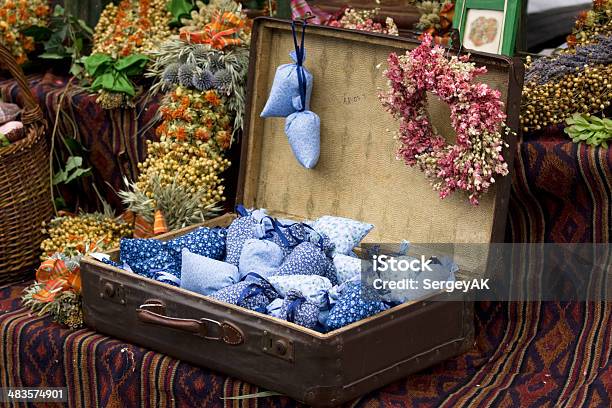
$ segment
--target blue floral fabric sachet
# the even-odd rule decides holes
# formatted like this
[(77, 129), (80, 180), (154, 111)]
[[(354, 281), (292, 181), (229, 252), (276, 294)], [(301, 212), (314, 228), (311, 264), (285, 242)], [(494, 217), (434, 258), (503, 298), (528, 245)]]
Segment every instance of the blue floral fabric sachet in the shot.
[(264, 277), (272, 275), (274, 271), (278, 269), (284, 260), (284, 250), (272, 241), (255, 239), (249, 239), (245, 241), (239, 260), (239, 269), (241, 278), (251, 273), (255, 273)]
[(330, 311), (326, 322), (327, 328), (331, 331), (345, 326), (363, 319), (381, 312), (389, 308), (381, 301), (371, 300), (362, 294), (362, 284), (358, 281), (348, 281), (342, 290), (338, 299)]
[(264, 239), (268, 240), (275, 243), (282, 249), (284, 256), (289, 255), (293, 250), (297, 246), (308, 239), (308, 235), (304, 225), (305, 224), (299, 223), (284, 224), (276, 221), (272, 221), (276, 224), (276, 230), (272, 226), (268, 228)]
[(322, 216), (311, 225), (318, 232), (327, 235), (334, 244), (335, 248), (334, 254), (339, 254), (350, 255), (355, 247), (357, 247), (364, 238), (372, 229), (374, 225), (347, 218), (331, 216)]
[(296, 247), (285, 259), (283, 263), (273, 275), (277, 276), (290, 275), (315, 275), (324, 276), (329, 275), (329, 266), (330, 260), (317, 245), (310, 242), (303, 242)]
[(315, 167), (318, 162), (320, 155), (320, 117), (315, 113), (308, 110), (296, 112), (287, 117), (285, 124), (285, 130), (292, 152), (300, 164), (307, 169), (311, 169)]
[(231, 264), (203, 256), (190, 252), (187, 248), (183, 248), (182, 253), (182, 261), (180, 287), (204, 295), (209, 295), (225, 287), (235, 284), (241, 279), (237, 267)]
[(290, 322), (298, 324), (304, 327), (313, 329), (318, 325), (319, 305), (305, 298), (299, 290), (290, 290), (284, 298), (278, 313), (279, 317)]
[[(287, 117), (296, 111), (292, 102), (295, 97), (300, 95), (298, 80), (298, 76), (297, 56), (295, 51), (291, 51), (289, 55), (294, 62), (289, 64), (278, 66), (273, 82), (269, 97), (260, 116), (266, 118), (271, 117)], [(312, 92), (313, 80), (312, 74), (304, 68), (303, 70), (306, 82), (306, 109), (308, 109)]]
[(332, 283), (325, 277), (314, 275), (293, 275), (289, 276), (272, 276), (267, 279), (281, 297), (286, 297), (291, 290), (297, 290), (306, 298), (310, 301), (318, 305), (322, 308), (326, 307), (328, 303), (327, 295), (328, 291), (332, 289)]
[[(256, 210), (250, 213), (244, 212), (243, 215), (233, 221), (227, 229), (226, 244), (226, 253), (225, 262), (238, 266), (243, 247), (246, 241), (250, 239), (259, 239), (263, 237), (266, 228), (264, 222), (265, 214), (265, 210)], [(247, 211), (243, 209), (242, 211)]]
[(240, 306), (245, 308), (263, 313), (266, 313), (266, 308), (272, 301), (278, 297), (277, 293), (271, 285), (264, 279), (252, 278), (249, 276), (242, 281), (230, 286), (221, 289), (209, 296), (213, 299)]
[(225, 228), (211, 228), (201, 227), (184, 235), (173, 239), (165, 243), (167, 247), (173, 251), (173, 255), (179, 260), (181, 259), (181, 250), (186, 249), (192, 253), (196, 254), (220, 261), (225, 256), (226, 238), (227, 232)]

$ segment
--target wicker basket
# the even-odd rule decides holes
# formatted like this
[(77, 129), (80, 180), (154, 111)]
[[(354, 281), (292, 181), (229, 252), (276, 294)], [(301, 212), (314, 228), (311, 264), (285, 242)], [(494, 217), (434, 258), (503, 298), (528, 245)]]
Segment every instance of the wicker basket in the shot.
[(20, 87), (23, 110), (21, 118), (26, 130), (26, 138), (0, 149), (0, 284), (22, 280), (31, 276), (33, 269), (39, 261), (40, 245), (42, 240), (41, 223), (52, 218), (53, 210), (51, 199), (49, 159), (49, 144), (45, 135), (46, 129), (46, 121), (30, 90), (23, 72), (9, 51), (0, 44), (0, 68), (8, 69)]

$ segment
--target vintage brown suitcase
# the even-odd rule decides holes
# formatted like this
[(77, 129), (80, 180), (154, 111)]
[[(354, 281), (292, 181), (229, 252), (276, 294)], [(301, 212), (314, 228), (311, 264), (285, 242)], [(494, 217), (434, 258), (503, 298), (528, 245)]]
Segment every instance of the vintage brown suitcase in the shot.
[[(284, 119), (261, 119), (259, 115), (267, 97), (277, 65), (288, 62), (288, 52), (294, 47), (289, 22), (265, 18), (255, 20), (252, 42), (247, 121), (243, 145), (237, 202), (268, 209), (274, 215), (308, 220), (329, 214), (359, 219), (376, 225), (366, 240), (373, 242), (399, 242), (403, 239), (423, 243), (483, 243), (501, 240), (503, 236), (510, 177), (502, 178), (475, 208), (460, 193), (441, 201), (420, 172), (395, 159), (395, 142), (387, 130), (397, 126), (377, 101), (377, 89), (386, 85), (381, 72), (389, 52), (404, 52), (419, 45), (410, 40), (325, 27), (309, 27), (306, 35), (307, 65), (315, 77), (311, 108), (321, 116), (321, 157), (315, 169), (306, 171), (293, 157), (284, 132)], [(473, 304), (456, 294), (439, 293), (421, 301), (407, 303), (330, 333), (325, 334), (135, 275), (88, 258), (81, 262), (85, 321), (92, 329), (207, 367), (316, 406), (335, 406), (473, 347)], [(507, 58), (476, 54), (473, 60), (490, 68), (483, 80), (501, 90), (508, 109), (510, 125), (516, 128), (522, 71)], [(430, 111), (437, 128), (449, 131), (448, 108), (431, 98)], [(488, 253), (466, 254), (467, 264), (487, 261)], [(227, 214), (206, 224), (227, 226), (235, 216)], [(510, 140), (506, 157), (511, 164), (515, 140)], [(188, 229), (161, 236), (161, 240), (185, 233)]]

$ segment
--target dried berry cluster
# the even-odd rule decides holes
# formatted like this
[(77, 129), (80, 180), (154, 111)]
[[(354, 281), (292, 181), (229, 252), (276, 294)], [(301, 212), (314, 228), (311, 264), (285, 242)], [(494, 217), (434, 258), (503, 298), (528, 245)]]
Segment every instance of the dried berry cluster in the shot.
[(575, 27), (571, 35), (568, 36), (567, 41), (568, 45), (572, 48), (579, 45), (591, 44), (598, 41), (597, 38), (601, 35), (606, 35), (608, 36), (612, 34), (612, 0), (594, 0), (592, 9), (587, 12), (583, 12), (578, 18), (576, 22)]
[(43, 233), (49, 236), (41, 244), (41, 248), (43, 252), (41, 259), (43, 260), (58, 252), (69, 254), (83, 252), (82, 245), (89, 243), (94, 244), (103, 249), (109, 249), (119, 245), (119, 240), (123, 237), (127, 237), (132, 235), (131, 227), (127, 224), (112, 217), (98, 213), (92, 213), (73, 216), (63, 216), (55, 218), (47, 224), (43, 226)]
[(575, 50), (533, 62), (528, 57), (527, 66), (526, 82), (523, 92), (521, 115), (521, 124), (524, 131), (536, 130), (561, 123), (576, 113), (583, 114), (593, 114), (607, 110), (610, 106), (612, 99), (612, 67), (610, 53), (612, 46), (612, 37), (599, 37), (599, 43), (576, 47)]
[(169, 187), (175, 184), (180, 186), (193, 195), (202, 193), (202, 197), (200, 205), (205, 208), (225, 200), (223, 180), (220, 176), (230, 165), (229, 161), (221, 156), (212, 154), (206, 146), (195, 146), (187, 143), (170, 140), (164, 140), (159, 142), (148, 142), (148, 157), (144, 162), (139, 164), (141, 174), (136, 184), (138, 190), (145, 193), (147, 197), (155, 199), (151, 179), (159, 180), (161, 187)]
[(101, 53), (110, 55), (114, 58), (122, 57), (137, 53), (144, 53), (155, 49), (173, 33), (169, 26), (172, 17), (167, 8), (167, 0), (123, 0), (117, 5), (111, 3), (105, 8), (95, 29), (93, 53)]
[(21, 33), (23, 29), (33, 26), (46, 26), (48, 21), (48, 17), (50, 13), (50, 9), (48, 0), (8, 0), (0, 2), (0, 43), (9, 49), (19, 64), (23, 64), (27, 59), (27, 53), (34, 50), (34, 39)]

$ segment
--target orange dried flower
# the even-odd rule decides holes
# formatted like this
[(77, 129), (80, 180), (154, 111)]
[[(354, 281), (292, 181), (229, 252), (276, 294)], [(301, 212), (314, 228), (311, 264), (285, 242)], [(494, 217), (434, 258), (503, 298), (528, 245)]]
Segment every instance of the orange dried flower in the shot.
[(205, 128), (203, 127), (201, 127), (197, 129), (195, 133), (195, 137), (199, 140), (201, 140), (205, 142), (209, 140), (210, 139), (210, 135), (209, 131)]
[(218, 106), (221, 102), (221, 101), (217, 94), (214, 90), (210, 90), (205, 93), (205, 100), (214, 106)]

